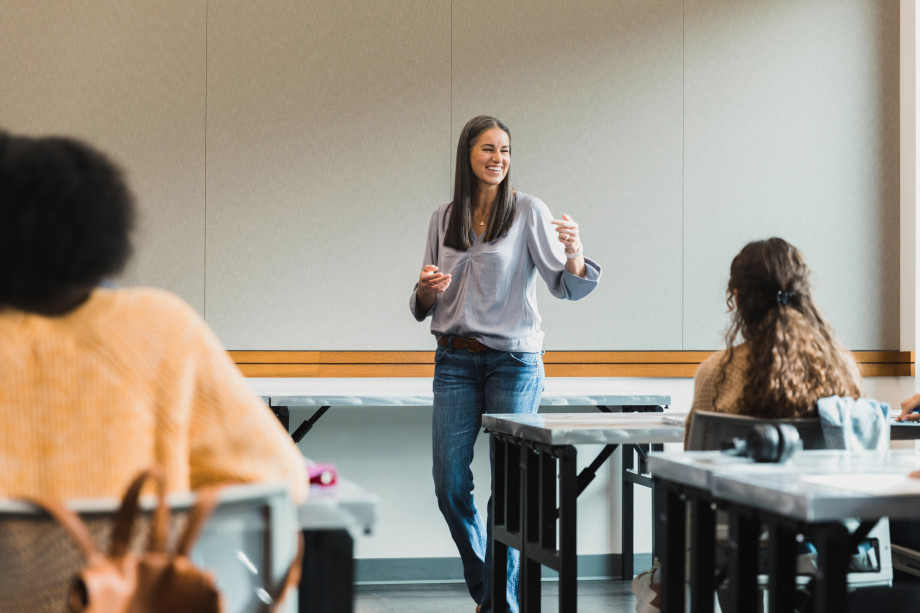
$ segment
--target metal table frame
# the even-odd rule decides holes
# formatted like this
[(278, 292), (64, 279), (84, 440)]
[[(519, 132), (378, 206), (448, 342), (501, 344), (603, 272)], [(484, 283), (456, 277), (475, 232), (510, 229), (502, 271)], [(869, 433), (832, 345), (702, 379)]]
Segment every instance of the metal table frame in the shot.
[(706, 492), (683, 486), (655, 477), (660, 513), (656, 517), (659, 524), (662, 570), (661, 611), (686, 611), (687, 600), (684, 582), (689, 567), (689, 611), (714, 611), (715, 592), (722, 579), (715, 572), (715, 527), (716, 507), (727, 512), (729, 517), (729, 547), (727, 599), (732, 611), (756, 610), (759, 599), (757, 566), (761, 527), (767, 528), (767, 590), (771, 593), (769, 611), (777, 613), (792, 611), (795, 605), (797, 540), (806, 534), (819, 552), (817, 573), (812, 581), (815, 613), (846, 611), (846, 589), (837, 589), (847, 585), (847, 569), (850, 555), (878, 521), (864, 521), (852, 534), (839, 522), (806, 523), (777, 514), (751, 508), (742, 504), (725, 503)]
[[(850, 555), (881, 517), (916, 517), (916, 505), (920, 500), (920, 483), (906, 492), (877, 495), (802, 481), (802, 475), (847, 475), (864, 472), (873, 475), (903, 477), (920, 467), (920, 460), (912, 450), (894, 450), (882, 455), (859, 455), (840, 450), (802, 451), (787, 465), (757, 465), (739, 458), (727, 460), (717, 452), (687, 452), (650, 458), (659, 510), (656, 519), (662, 565), (661, 611), (681, 611), (713, 611), (715, 590), (721, 578), (716, 576), (714, 555), (716, 507), (729, 515), (728, 599), (735, 611), (755, 610), (760, 597), (757, 588), (757, 562), (761, 528), (767, 528), (767, 577), (771, 612), (793, 611), (796, 588), (795, 565), (797, 541), (806, 535), (818, 551), (818, 568), (810, 586), (814, 613), (844, 612), (848, 609), (847, 578)], [(859, 518), (858, 528), (850, 532), (843, 520)], [(684, 583), (689, 568), (689, 604)]]
[[(297, 443), (301, 441), (331, 407), (378, 406), (416, 406), (431, 407), (433, 403), (432, 380), (428, 378), (248, 378), (247, 383), (253, 392), (263, 398)], [(548, 377), (545, 381), (546, 388), (541, 398), (541, 406), (594, 406), (605, 412), (659, 411), (670, 406), (670, 395), (638, 394), (621, 386), (618, 381), (607, 378), (577, 377)], [(314, 413), (291, 432), (290, 407), (315, 408)]]
[[(575, 613), (577, 609), (577, 555), (576, 546), (577, 524), (577, 497), (593, 479), (597, 470), (619, 445), (623, 445), (625, 458), (632, 459), (632, 453), (645, 438), (652, 442), (682, 440), (682, 420), (670, 420), (659, 414), (646, 416), (630, 414), (617, 416), (611, 415), (606, 420), (609, 430), (598, 440), (579, 440), (577, 436), (568, 441), (554, 441), (552, 433), (545, 441), (539, 434), (515, 427), (508, 429), (503, 422), (514, 422), (540, 416), (484, 416), (483, 422), (493, 439), (493, 554), (496, 559), (504, 559), (510, 546), (521, 552), (520, 607), (521, 612), (539, 612), (541, 608), (541, 578), (543, 565), (559, 572), (559, 610), (563, 613)], [(623, 482), (625, 492), (628, 488), (629, 525), (624, 513), (623, 524), (624, 574), (627, 568), (625, 543), (629, 542), (629, 577), (632, 569), (632, 487), (634, 483), (651, 486), (650, 478), (631, 473), (628, 481), (624, 466)], [(504, 597), (507, 584), (505, 564), (493, 564), (493, 610), (497, 613), (505, 613), (508, 607)], [(580, 443), (606, 442), (603, 450), (591, 464), (576, 475), (576, 446)], [(649, 437), (648, 433), (631, 435), (623, 427), (625, 423), (637, 423), (655, 420), (660, 427), (670, 432)], [(584, 414), (542, 415), (548, 422), (583, 417)], [(623, 497), (624, 510), (628, 499)]]

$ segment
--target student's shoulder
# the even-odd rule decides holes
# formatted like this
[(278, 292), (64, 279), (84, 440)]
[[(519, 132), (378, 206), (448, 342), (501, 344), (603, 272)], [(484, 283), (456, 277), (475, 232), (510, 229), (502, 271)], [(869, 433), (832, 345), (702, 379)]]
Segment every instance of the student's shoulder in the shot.
[(713, 353), (701, 362), (696, 372), (695, 379), (700, 380), (711, 378), (720, 367), (726, 353), (726, 350), (721, 350)]
[(732, 347), (730, 360), (726, 361), (728, 357), (728, 350), (722, 350), (714, 353), (701, 363), (697, 371), (696, 379), (700, 380), (713, 378), (724, 370), (727, 381), (743, 382), (747, 376), (749, 360), (749, 348), (746, 342)]
[(195, 320), (201, 319), (200, 315), (187, 303), (174, 293), (162, 289), (149, 287), (132, 287), (130, 288), (100, 288), (96, 290), (99, 299), (113, 311), (118, 311), (125, 314), (130, 313), (139, 317), (154, 317), (161, 320), (166, 319)]

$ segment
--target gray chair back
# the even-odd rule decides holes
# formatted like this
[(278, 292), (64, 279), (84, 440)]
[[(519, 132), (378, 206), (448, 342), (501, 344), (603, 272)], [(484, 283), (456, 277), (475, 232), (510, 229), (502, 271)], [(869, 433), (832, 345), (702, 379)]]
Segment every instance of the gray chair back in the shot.
[(687, 442), (687, 450), (718, 450), (725, 444), (729, 444), (735, 438), (745, 438), (755, 425), (785, 423), (796, 427), (803, 444), (803, 449), (828, 449), (819, 418), (771, 419), (757, 418), (748, 416), (704, 411), (694, 411), (690, 426)]
[[(283, 484), (248, 484), (229, 486), (221, 492), (220, 503), (207, 523), (191, 555), (195, 563), (214, 572), (228, 613), (256, 612), (266, 610), (257, 590), (266, 588), (271, 594), (282, 579), (295, 552), (296, 513)], [(83, 556), (70, 537), (54, 519), (30, 505), (16, 500), (0, 499), (0, 611), (7, 613), (63, 613), (66, 609), (66, 600), (72, 577), (86, 564)], [(114, 514), (120, 500), (70, 500), (67, 505), (82, 517), (101, 551), (107, 551)], [(144, 551), (148, 542), (154, 498), (148, 496), (142, 500), (142, 511), (135, 521), (131, 544), (133, 551)], [(194, 494), (177, 494), (168, 497), (172, 515), (171, 539), (177, 537), (185, 523), (188, 511), (194, 503)], [(292, 593), (287, 596), (282, 610), (288, 613), (296, 611), (297, 594)]]

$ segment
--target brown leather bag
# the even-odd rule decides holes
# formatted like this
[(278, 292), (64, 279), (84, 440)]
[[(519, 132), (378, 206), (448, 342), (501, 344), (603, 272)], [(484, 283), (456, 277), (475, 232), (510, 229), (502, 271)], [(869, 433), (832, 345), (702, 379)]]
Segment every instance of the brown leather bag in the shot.
[[(197, 501), (189, 513), (186, 525), (174, 552), (166, 551), (171, 513), (166, 503), (164, 482), (158, 471), (151, 469), (141, 473), (128, 487), (115, 518), (109, 550), (106, 555), (98, 550), (84, 522), (75, 514), (58, 501), (39, 497), (31, 500), (55, 518), (73, 538), (86, 557), (87, 565), (74, 579), (68, 598), (69, 610), (75, 613), (219, 613), (223, 610), (220, 593), (212, 573), (194, 565), (188, 554), (200, 535), (202, 527), (217, 505), (220, 487), (208, 487), (197, 490)], [(141, 489), (149, 477), (157, 482), (158, 502), (154, 514), (148, 550), (140, 554), (130, 551), (129, 544)], [(303, 545), (301, 540), (299, 549), (270, 611), (278, 609), (288, 589), (299, 581)]]

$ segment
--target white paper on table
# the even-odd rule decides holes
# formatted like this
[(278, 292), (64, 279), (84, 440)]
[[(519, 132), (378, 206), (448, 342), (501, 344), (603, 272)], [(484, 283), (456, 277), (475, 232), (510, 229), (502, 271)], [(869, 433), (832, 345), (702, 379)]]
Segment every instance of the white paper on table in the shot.
[(920, 494), (920, 479), (912, 478), (905, 474), (901, 475), (872, 473), (854, 474), (804, 474), (800, 476), (801, 482), (876, 495), (915, 495)]

